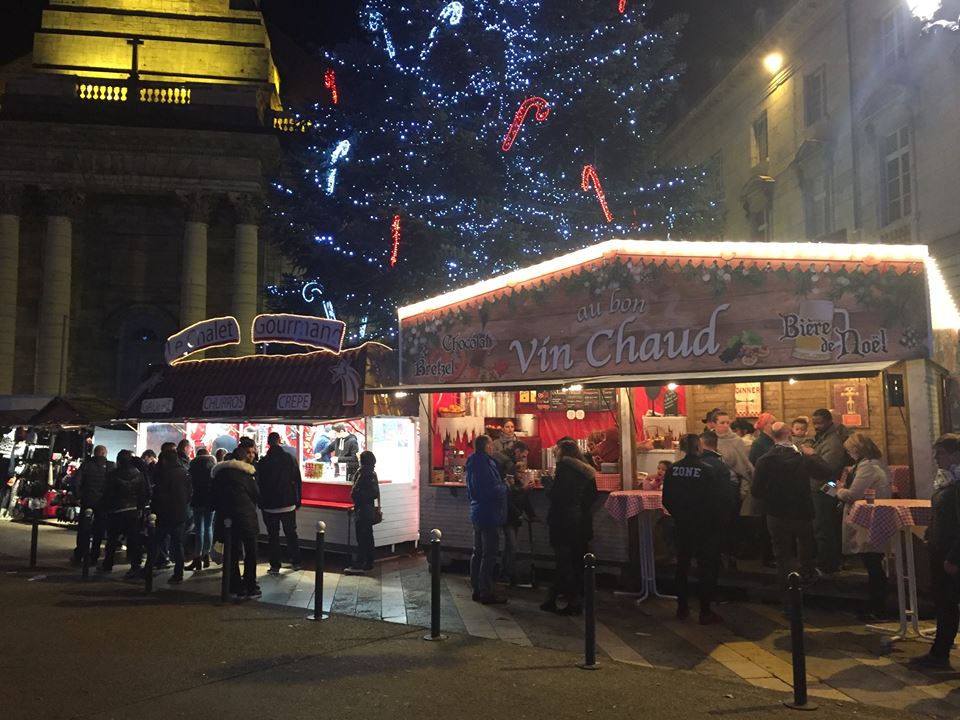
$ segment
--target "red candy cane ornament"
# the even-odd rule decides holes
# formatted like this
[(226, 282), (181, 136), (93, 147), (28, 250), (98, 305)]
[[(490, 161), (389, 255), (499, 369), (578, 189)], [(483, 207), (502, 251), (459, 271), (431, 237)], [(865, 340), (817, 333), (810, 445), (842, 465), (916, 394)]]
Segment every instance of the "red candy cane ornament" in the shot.
[(593, 165), (588, 164), (584, 166), (582, 173), (581, 183), (582, 190), (589, 191), (592, 184), (601, 207), (607, 222), (612, 222), (613, 216), (609, 209), (599, 178)]
[(391, 226), (392, 248), (389, 263), (391, 268), (395, 266), (398, 260), (399, 248), (401, 233), (401, 218), (399, 214), (393, 216)]
[(541, 97), (534, 96), (528, 98), (523, 101), (518, 109), (502, 143), (502, 149), (505, 153), (510, 150), (528, 114), (532, 109), (536, 109), (535, 117), (538, 122), (542, 122), (546, 120), (550, 113), (550, 108), (546, 100)]
[(324, 72), (324, 86), (331, 91), (331, 96), (332, 104), (337, 105), (339, 101), (338, 87), (337, 89), (335, 70), (329, 69)]
[(627, 0), (619, 0), (618, 9), (619, 14), (624, 14), (626, 10)]

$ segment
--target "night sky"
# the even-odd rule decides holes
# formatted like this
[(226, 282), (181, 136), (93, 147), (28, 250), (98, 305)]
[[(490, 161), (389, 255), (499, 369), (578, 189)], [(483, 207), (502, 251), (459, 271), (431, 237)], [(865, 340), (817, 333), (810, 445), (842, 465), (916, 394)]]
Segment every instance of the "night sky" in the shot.
[[(761, 31), (768, 26), (791, 0), (656, 0), (650, 18), (655, 22), (676, 13), (688, 15), (689, 22), (678, 52), (679, 58), (687, 64), (688, 72), (683, 84), (684, 100), (689, 103), (723, 75), (735, 59), (753, 44)], [(268, 22), (297, 44), (307, 47), (334, 43), (357, 33), (356, 10), (359, 0), (262, 0), (262, 6)], [(0, 64), (4, 64), (28, 52), (32, 43), (32, 33), (40, 26), (40, 14), (47, 0), (15, 0), (4, 8), (0, 31)]]

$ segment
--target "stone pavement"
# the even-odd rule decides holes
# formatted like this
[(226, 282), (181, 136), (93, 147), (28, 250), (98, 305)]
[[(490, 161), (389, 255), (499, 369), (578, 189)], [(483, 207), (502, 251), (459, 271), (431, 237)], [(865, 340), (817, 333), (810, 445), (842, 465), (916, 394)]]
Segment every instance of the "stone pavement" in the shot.
[[(650, 600), (636, 607), (630, 599), (603, 591), (598, 596), (598, 647), (600, 656), (634, 667), (681, 669), (722, 684), (735, 694), (745, 687), (777, 691), (781, 697), (791, 692), (789, 628), (776, 606), (744, 603), (726, 603), (718, 608), (727, 621), (723, 626), (702, 627), (694, 622), (677, 622), (673, 617), (674, 605), (666, 600)], [(807, 614), (807, 665), (810, 696), (864, 713), (864, 705), (946, 718), (960, 716), (960, 674), (918, 672), (905, 665), (906, 658), (925, 652), (928, 646), (918, 641), (899, 642), (891, 653), (883, 649), (880, 636), (866, 631), (849, 613), (810, 608)], [(517, 645), (582, 654), (582, 620), (540, 612), (541, 593), (528, 589), (509, 590), (510, 604), (503, 606), (483, 606), (471, 601), (469, 583), (460, 575), (448, 574), (443, 577), (443, 630)], [(429, 626), (429, 571), (422, 557), (407, 557), (380, 562), (375, 572), (363, 577), (343, 576), (334, 568), (324, 576), (324, 608), (339, 617), (347, 615), (401, 625)], [(70, 582), (79, 582), (76, 569), (68, 571), (63, 565), (73, 541), (73, 532), (59, 527), (41, 527), (41, 570), (23, 572), (29, 541), (29, 526), (0, 522), (0, 556), (7, 572), (19, 577), (71, 578)], [(285, 571), (280, 577), (261, 576), (264, 597), (257, 605), (300, 609), (299, 618), (313, 608), (314, 573)], [(156, 579), (156, 600), (190, 597), (213, 606), (219, 589), (219, 572), (206, 572), (188, 577), (182, 587), (172, 590), (166, 581), (167, 572)], [(92, 576), (87, 586), (93, 596), (108, 587), (141, 600), (138, 584), (119, 581), (120, 572), (106, 578)]]

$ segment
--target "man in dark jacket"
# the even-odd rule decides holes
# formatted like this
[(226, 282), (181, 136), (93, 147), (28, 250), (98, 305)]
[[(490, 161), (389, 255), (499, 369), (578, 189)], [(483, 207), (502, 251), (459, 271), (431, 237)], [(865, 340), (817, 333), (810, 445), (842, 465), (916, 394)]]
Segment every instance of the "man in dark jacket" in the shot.
[(269, 540), (269, 574), (279, 575), (281, 567), (280, 530), (282, 525), (293, 570), (301, 570), (299, 542), (296, 524), (296, 510), (301, 506), (302, 480), (299, 465), (283, 447), (279, 433), (271, 432), (268, 436), (268, 450), (257, 466), (256, 476), (260, 498), (260, 505)]
[(960, 527), (960, 434), (948, 433), (940, 437), (933, 446), (941, 480), (931, 497), (932, 517), (926, 535), (929, 554), (931, 581), (935, 601), (936, 623), (936, 637), (929, 653), (911, 660), (912, 664), (944, 670), (951, 670), (950, 653), (960, 625)]
[(146, 480), (134, 462), (134, 457), (130, 451), (122, 450), (118, 453), (116, 467), (107, 474), (103, 503), (104, 509), (107, 516), (107, 542), (102, 571), (109, 574), (112, 570), (116, 551), (121, 535), (125, 538), (130, 569), (126, 576), (129, 580), (139, 576), (141, 559), (140, 538), (140, 521), (149, 496)]
[(798, 451), (792, 441), (790, 425), (778, 421), (772, 427), (774, 447), (759, 460), (755, 469), (752, 491), (755, 496), (765, 501), (768, 528), (774, 548), (777, 568), (777, 581), (786, 606), (787, 577), (792, 570), (793, 551), (796, 546), (801, 575), (807, 582), (816, 579), (816, 573), (813, 562), (814, 550), (814, 507), (810, 486), (811, 478), (819, 478), (822, 483), (829, 479), (830, 471), (822, 459), (815, 455), (806, 455)]
[(158, 546), (168, 540), (170, 552), (174, 563), (174, 571), (168, 582), (175, 583), (182, 582), (184, 570), (184, 537), (191, 494), (191, 487), (189, 475), (174, 450), (165, 450), (160, 454), (155, 475), (155, 485), (151, 505), (152, 512), (157, 515), (157, 538)]
[(338, 423), (332, 427), (337, 437), (328, 449), (332, 448), (331, 452), (336, 455), (337, 464), (343, 463), (342, 468), (345, 472), (348, 480), (352, 477), (359, 467), (359, 444), (356, 437), (344, 423)]
[[(840, 567), (842, 551), (842, 511), (836, 499), (816, 489), (813, 493), (813, 502), (815, 511), (814, 526), (816, 545), (816, 565), (824, 573), (835, 573)], [(848, 435), (847, 429), (834, 423), (832, 413), (826, 409), (817, 409), (812, 416), (812, 422), (816, 432), (812, 447), (804, 445), (800, 450), (807, 456), (819, 456), (829, 470), (828, 480), (838, 482), (845, 466), (850, 463), (843, 445)], [(811, 481), (814, 488), (823, 485), (819, 476)]]
[(474, 440), (474, 452), (466, 462), (466, 482), (471, 521), (474, 527), (474, 546), (471, 561), (471, 582), (473, 590), (473, 600), (486, 604), (506, 603), (505, 598), (494, 595), (494, 573), (499, 543), (499, 530), (506, 520), (506, 505), (507, 487), (502, 480), (492, 455), (493, 449), (491, 438), (481, 434)]
[(211, 471), (215, 464), (215, 460), (204, 447), (197, 447), (195, 457), (191, 462), (188, 470), (192, 489), (191, 503), (196, 533), (196, 542), (195, 555), (189, 570), (196, 572), (209, 567), (210, 563), (209, 555), (213, 544), (213, 525), (215, 512), (213, 506)]
[[(79, 469), (79, 481), (77, 490), (80, 498), (81, 520), (78, 527), (77, 542), (73, 557), (73, 562), (80, 564), (84, 552), (90, 552), (90, 565), (95, 565), (100, 557), (101, 547), (106, 530), (106, 516), (102, 502), (105, 489), (107, 473), (113, 470), (114, 464), (107, 460), (107, 447), (98, 444), (94, 449), (93, 456), (84, 460)], [(93, 509), (93, 522), (88, 525), (82, 518), (87, 509)]]
[(185, 437), (176, 446), (178, 460), (185, 470), (189, 470), (189, 466), (191, 462), (190, 454), (192, 449), (191, 441)]
[(716, 511), (729, 499), (729, 482), (720, 477), (713, 466), (703, 461), (700, 455), (699, 439), (696, 434), (684, 435), (680, 442), (680, 448), (686, 456), (671, 466), (664, 479), (662, 499), (663, 505), (674, 519), (676, 526), (677, 558), (676, 580), (678, 605), (677, 618), (682, 620), (689, 616), (688, 592), (688, 578), (691, 559), (696, 556), (699, 577), (700, 624), (708, 625), (723, 622), (722, 618), (712, 610), (710, 604), (716, 589), (719, 571), (721, 536), (723, 522), (722, 513)]
[(727, 555), (730, 569), (736, 568), (737, 535), (736, 531), (740, 505), (740, 486), (739, 479), (727, 465), (718, 449), (718, 436), (714, 430), (706, 430), (699, 435), (701, 447), (701, 460), (712, 467), (715, 472), (723, 482), (723, 486), (728, 490), (729, 496), (719, 508), (722, 515), (722, 524), (721, 529), (723, 550)]
[[(224, 572), (230, 572), (230, 592), (239, 599), (261, 597), (262, 593), (256, 582), (257, 556), (257, 539), (259, 524), (256, 510), (259, 502), (258, 490), (255, 478), (256, 470), (253, 464), (256, 457), (256, 447), (248, 438), (242, 438), (231, 459), (215, 465), (211, 473), (213, 483), (218, 534), (224, 538), (224, 520), (231, 519), (232, 564), (230, 568), (224, 568)], [(241, 551), (244, 557), (244, 573), (241, 581), (239, 561)]]

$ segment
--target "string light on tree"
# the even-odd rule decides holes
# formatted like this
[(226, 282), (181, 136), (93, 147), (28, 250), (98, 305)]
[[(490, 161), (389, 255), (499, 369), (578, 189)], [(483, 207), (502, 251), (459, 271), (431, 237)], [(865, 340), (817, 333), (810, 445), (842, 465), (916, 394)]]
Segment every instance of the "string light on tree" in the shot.
[(583, 191), (589, 191), (593, 186), (607, 223), (613, 222), (613, 216), (609, 209), (605, 195), (600, 181), (596, 171), (593, 165), (588, 164), (583, 167), (581, 175), (581, 187)]
[(336, 80), (336, 75), (334, 69), (327, 69), (324, 74), (324, 87), (329, 90), (331, 95), (331, 101), (333, 105), (337, 105), (339, 102), (339, 95)]
[(398, 259), (399, 247), (401, 235), (401, 218), (399, 214), (395, 214), (392, 219), (391, 228), (392, 248), (389, 263), (391, 268), (396, 266)]
[(549, 117), (550, 111), (550, 107), (547, 101), (543, 97), (534, 96), (528, 98), (523, 101), (518, 109), (502, 143), (501, 148), (504, 152), (508, 152), (514, 143), (523, 124), (527, 116), (531, 110), (535, 110), (535, 119), (539, 122), (543, 122)]
[(331, 154), (329, 163), (330, 167), (328, 171), (326, 182), (326, 194), (331, 196), (334, 192), (336, 183), (336, 178), (337, 170), (336, 165), (338, 161), (346, 157), (350, 150), (351, 144), (349, 140), (342, 140), (336, 146)]
[(438, 22), (430, 31), (427, 42), (422, 50), (420, 58), (422, 62), (426, 60), (436, 41), (441, 24), (445, 22), (451, 26), (455, 26), (461, 23), (464, 9), (462, 3), (454, 0), (442, 9), (439, 15)]

